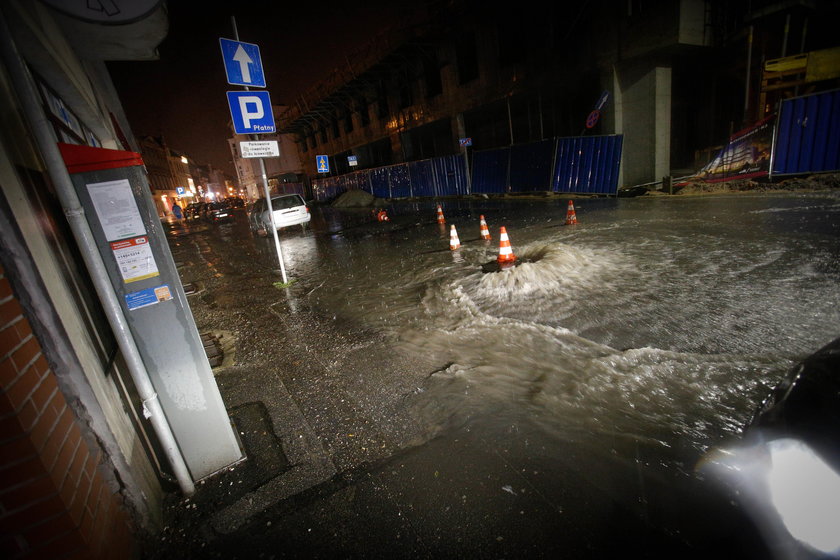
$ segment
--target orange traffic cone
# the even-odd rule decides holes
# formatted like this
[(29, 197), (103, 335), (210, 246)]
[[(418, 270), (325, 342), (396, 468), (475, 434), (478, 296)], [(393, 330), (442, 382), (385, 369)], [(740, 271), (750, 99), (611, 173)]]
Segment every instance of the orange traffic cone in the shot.
[(386, 212), (383, 208), (381, 211), (380, 209), (377, 215), (378, 221), (383, 222), (389, 221), (389, 217), (388, 217)]
[(460, 248), (460, 243), (455, 226), (452, 224), (450, 232), (450, 249), (453, 250)]
[(504, 226), (500, 230), (500, 247), (497, 262), (502, 265), (507, 264), (511, 264), (515, 262), (516, 258), (512, 251), (507, 232)]
[(437, 221), (440, 225), (445, 223), (445, 219), (442, 210), (440, 203), (437, 206)]
[(480, 233), (481, 239), (486, 240), (491, 240), (490, 233), (487, 224), (483, 215), (480, 215)]
[(569, 199), (565, 225), (574, 225), (578, 223), (576, 217), (573, 201)]

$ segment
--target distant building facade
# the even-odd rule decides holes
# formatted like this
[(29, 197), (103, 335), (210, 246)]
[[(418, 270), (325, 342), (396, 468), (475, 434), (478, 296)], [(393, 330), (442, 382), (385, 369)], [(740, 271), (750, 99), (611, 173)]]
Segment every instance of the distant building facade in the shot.
[[(767, 110), (759, 102), (760, 69), (765, 60), (839, 44), (828, 22), (838, 18), (837, 3), (756, 1), (680, 0), (655, 2), (600, 0), (575, 4), (523, 2), (498, 8), (472, 0), (458, 0), (419, 8), (356, 52), (348, 53), (346, 67), (338, 68), (327, 80), (309, 89), (277, 117), (281, 134), (293, 134), (306, 175), (316, 177), (315, 155), (328, 154), (333, 164), (331, 174), (458, 153), (460, 138), (470, 137), (475, 151), (557, 137), (602, 134), (625, 135), (620, 184), (635, 185), (698, 169), (695, 154), (721, 143), (734, 131), (760, 118)], [(605, 100), (593, 127), (587, 127), (587, 119), (600, 101)], [(347, 157), (354, 156), (359, 167), (351, 168)], [(784, 95), (794, 95), (793, 86)]]

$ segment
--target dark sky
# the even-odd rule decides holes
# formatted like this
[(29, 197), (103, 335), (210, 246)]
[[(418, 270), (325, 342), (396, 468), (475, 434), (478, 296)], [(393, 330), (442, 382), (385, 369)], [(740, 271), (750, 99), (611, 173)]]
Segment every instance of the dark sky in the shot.
[(346, 65), (348, 55), (365, 44), (390, 22), (398, 21), (400, 11), (405, 9), (398, 2), (375, 0), (354, 3), (321, 1), (317, 2), (231, 2), (219, 3), (173, 0), (169, 2), (170, 32), (159, 48), (160, 60), (141, 62), (109, 62), (108, 67), (135, 135), (162, 135), (171, 148), (185, 153), (199, 163), (209, 163), (235, 176), (227, 145), (229, 112), (225, 92), (244, 88), (227, 84), (218, 38), (234, 38), (231, 16), (235, 17), (240, 41), (258, 44), (266, 79), (266, 88), (274, 105), (289, 104), (316, 81), (328, 75), (339, 65)]

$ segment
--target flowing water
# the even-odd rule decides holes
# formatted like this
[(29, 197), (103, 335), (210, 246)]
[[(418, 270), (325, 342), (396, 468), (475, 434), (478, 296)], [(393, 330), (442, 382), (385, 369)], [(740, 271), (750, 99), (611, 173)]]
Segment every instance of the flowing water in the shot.
[[(339, 214), (327, 208), (313, 222), (317, 235), (284, 241), (288, 260), (296, 274), (314, 274), (322, 281), (307, 297), (319, 312), (384, 333), (401, 353), (434, 358), (441, 366), (418, 391), (413, 405), (438, 429), (478, 421), (504, 427), (525, 418), (547, 437), (615, 448), (619, 439), (645, 448), (652, 461), (687, 471), (702, 453), (727, 438), (736, 437), (766, 393), (794, 363), (840, 335), (840, 197), (832, 194), (576, 200), (578, 225), (565, 226), (566, 200), (444, 202), (447, 224), (436, 224), (433, 204), (390, 206), (390, 224), (357, 225), (371, 221), (365, 212)], [(498, 256), (499, 226), (505, 226), (520, 266), (490, 274), (482, 268)], [(479, 216), (484, 214), (494, 238), (488, 242), (479, 240)], [(449, 251), (449, 229), (454, 223), (463, 247)]]

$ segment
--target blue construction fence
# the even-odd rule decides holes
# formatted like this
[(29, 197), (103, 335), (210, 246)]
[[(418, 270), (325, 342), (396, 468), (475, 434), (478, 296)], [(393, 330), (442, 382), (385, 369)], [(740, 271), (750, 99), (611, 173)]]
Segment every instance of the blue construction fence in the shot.
[(359, 189), (384, 199), (401, 198), (454, 196), (476, 194), (496, 194), (546, 191), (566, 193), (616, 195), (618, 187), (618, 180), (622, 151), (623, 135), (556, 138), (539, 142), (474, 152), (472, 156), (470, 181), (467, 180), (466, 163), (463, 154), (454, 155), (358, 171), (344, 175), (317, 179), (313, 183), (313, 197), (320, 202), (330, 201), (348, 190)]
[(781, 105), (776, 130), (771, 171), (771, 175), (786, 175), (840, 171), (840, 90), (832, 90), (784, 100)]

